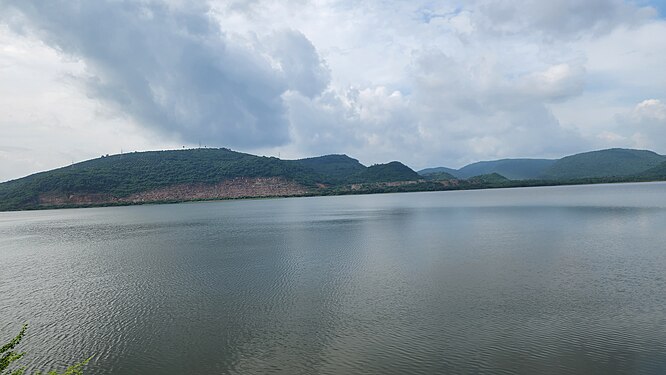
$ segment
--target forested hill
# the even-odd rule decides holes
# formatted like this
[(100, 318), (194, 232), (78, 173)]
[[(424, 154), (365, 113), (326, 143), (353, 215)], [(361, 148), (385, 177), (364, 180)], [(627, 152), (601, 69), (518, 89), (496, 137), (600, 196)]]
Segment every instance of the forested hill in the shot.
[(666, 162), (666, 156), (660, 155), (653, 151), (616, 148), (575, 154), (554, 160), (550, 159), (506, 159), (473, 163), (458, 169), (454, 169), (442, 167), (424, 169), (418, 172), (426, 178), (435, 173), (446, 172), (458, 178), (467, 179), (477, 175), (497, 173), (512, 180), (533, 180), (566, 181), (581, 179), (637, 177), (649, 169), (657, 167), (661, 162)]
[(615, 148), (611, 149), (582, 153), (565, 157), (558, 160), (543, 172), (543, 178), (552, 179), (565, 179), (588, 178), (611, 177), (623, 177), (636, 175), (655, 167), (666, 161), (666, 157), (647, 150), (639, 150)]
[(417, 173), (398, 162), (367, 167), (345, 155), (334, 155), (298, 160), (285, 160), (242, 153), (223, 148), (219, 149), (203, 149), (139, 152), (102, 157), (0, 184), (0, 210), (37, 208), (41, 206), (91, 205), (113, 203), (134, 203), (138, 202), (268, 196), (303, 195), (323, 186), (343, 184), (384, 182), (419, 178)]
[(321, 182), (326, 183), (339, 184), (348, 182), (352, 176), (363, 173), (367, 168), (357, 160), (345, 155), (339, 155), (328, 155), (297, 160), (295, 162), (310, 169), (318, 174), (321, 178)]
[(650, 151), (641, 150), (613, 149), (577, 154), (557, 160), (537, 159), (511, 159), (474, 163), (460, 169), (436, 168), (424, 170), (419, 174), (398, 161), (367, 166), (346, 155), (329, 155), (297, 160), (286, 160), (237, 152), (224, 148), (216, 149), (202, 148), (181, 150), (138, 152), (102, 157), (11, 181), (0, 183), (0, 211), (60, 207), (72, 207), (238, 198), (370, 193), (404, 191), (420, 191), (593, 183), (666, 180), (666, 157)]
[(510, 179), (517, 180), (532, 179), (539, 178), (543, 171), (555, 163), (555, 160), (547, 159), (501, 159), (503, 160), (486, 161), (469, 164), (457, 171), (456, 177), (467, 178), (480, 175), (496, 173)]
[(635, 176), (640, 179), (649, 180), (666, 180), (666, 161), (654, 167), (644, 171)]
[(466, 179), (477, 176), (496, 173), (512, 180), (523, 180), (540, 178), (545, 170), (556, 162), (556, 160), (548, 159), (503, 159), (499, 160), (482, 161), (469, 164), (459, 169), (455, 169), (443, 167), (427, 168), (417, 172), (427, 178), (435, 174), (446, 173), (457, 178)]

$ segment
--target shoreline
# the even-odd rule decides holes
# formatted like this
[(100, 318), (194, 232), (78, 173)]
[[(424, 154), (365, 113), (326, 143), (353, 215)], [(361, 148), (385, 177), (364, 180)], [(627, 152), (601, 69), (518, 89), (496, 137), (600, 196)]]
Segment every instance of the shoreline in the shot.
[[(459, 180), (460, 184), (445, 185), (435, 181), (420, 181), (407, 184), (390, 186), (379, 186), (375, 184), (369, 184), (358, 189), (352, 189), (348, 186), (324, 188), (320, 191), (301, 194), (228, 197), (181, 199), (171, 199), (135, 202), (123, 201), (77, 204), (46, 205), (5, 210), (0, 210), (0, 213), (5, 212), (39, 211), (48, 210), (86, 208), (120, 207), (146, 205), (158, 205), (241, 200), (255, 200), (293, 198), (383, 194), (427, 192), (460, 191), (502, 189), (541, 187), (596, 185), (604, 185), (666, 182), (662, 180), (638, 180), (622, 178), (597, 178), (568, 181), (528, 180), (513, 180), (497, 183), (488, 183), (470, 184), (465, 180)], [(347, 187), (349, 190), (339, 190)]]

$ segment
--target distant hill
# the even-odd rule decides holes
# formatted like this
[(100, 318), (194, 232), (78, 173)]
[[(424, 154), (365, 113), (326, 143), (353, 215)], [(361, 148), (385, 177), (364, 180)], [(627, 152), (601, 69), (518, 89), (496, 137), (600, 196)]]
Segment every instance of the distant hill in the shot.
[(554, 164), (557, 160), (545, 159), (501, 159), (503, 160), (485, 161), (470, 164), (458, 170), (458, 176), (465, 179), (475, 176), (497, 173), (509, 179), (516, 180), (534, 179), (540, 176), (546, 169)]
[(451, 174), (444, 172), (431, 172), (433, 173), (422, 174), (421, 176), (427, 180), (437, 181), (450, 180), (458, 179), (458, 178)]
[(410, 168), (401, 163), (396, 161), (385, 164), (377, 164), (369, 167), (365, 170), (350, 177), (349, 182), (355, 183), (362, 182), (370, 183), (371, 182), (388, 182), (403, 181), (418, 180), (422, 178), (421, 176)]
[(639, 178), (647, 180), (662, 180), (666, 179), (666, 161), (665, 161), (655, 167), (651, 168), (640, 173), (635, 176)]
[(546, 159), (502, 159), (500, 160), (476, 162), (465, 166), (457, 170), (455, 169), (443, 167), (427, 168), (419, 171), (419, 174), (426, 176), (436, 173), (446, 173), (460, 179), (467, 179), (471, 177), (488, 174), (497, 173), (509, 179), (516, 180), (535, 179), (541, 176), (545, 170), (556, 162), (556, 160)]
[(547, 179), (558, 180), (606, 177), (625, 177), (639, 174), (652, 168), (656, 167), (666, 160), (666, 157), (655, 153), (651, 151), (644, 150), (622, 149), (617, 148), (582, 153), (565, 157), (556, 161), (555, 163), (544, 171), (542, 177)]
[(368, 169), (357, 160), (345, 155), (339, 155), (328, 155), (297, 160), (295, 162), (312, 170), (321, 176), (322, 182), (336, 184), (348, 182), (352, 176), (359, 174)]
[(458, 178), (458, 170), (450, 168), (444, 167), (436, 167), (432, 168), (429, 168), (423, 169), (417, 172), (421, 175), (425, 176), (433, 174), (444, 173), (452, 176)]

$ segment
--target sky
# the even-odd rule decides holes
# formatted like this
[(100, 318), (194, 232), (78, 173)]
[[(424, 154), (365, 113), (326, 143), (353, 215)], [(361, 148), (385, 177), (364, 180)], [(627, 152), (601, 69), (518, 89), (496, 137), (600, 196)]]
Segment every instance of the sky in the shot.
[(343, 152), (368, 165), (398, 160), (415, 169), (437, 166), (459, 167), (471, 162), (514, 157), (556, 158), (579, 152), (614, 147), (649, 149), (666, 155), (666, 1), (585, 0), (357, 1), (329, 0), (247, 1), (0, 0), (0, 182), (107, 154), (136, 151), (204, 147), (225, 147), (254, 154), (296, 158)]

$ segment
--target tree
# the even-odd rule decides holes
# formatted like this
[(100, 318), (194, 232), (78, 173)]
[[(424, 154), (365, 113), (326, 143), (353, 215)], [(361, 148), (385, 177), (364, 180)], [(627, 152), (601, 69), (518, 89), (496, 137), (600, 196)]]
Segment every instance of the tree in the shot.
[[(25, 324), (17, 336), (12, 339), (6, 344), (0, 347), (0, 375), (25, 375), (25, 369), (24, 367), (12, 370), (7, 370), (10, 365), (23, 357), (27, 353), (23, 352), (18, 352), (14, 351), (15, 347), (19, 344), (26, 332), (28, 325)], [(68, 367), (64, 372), (60, 373), (54, 370), (50, 371), (44, 375), (83, 375), (82, 368), (93, 358), (91, 357), (83, 361)], [(43, 373), (39, 372), (33, 375), (41, 375)]]

